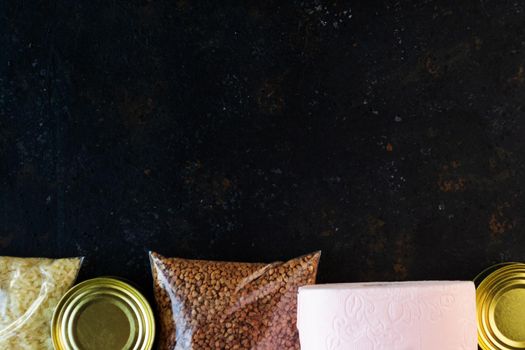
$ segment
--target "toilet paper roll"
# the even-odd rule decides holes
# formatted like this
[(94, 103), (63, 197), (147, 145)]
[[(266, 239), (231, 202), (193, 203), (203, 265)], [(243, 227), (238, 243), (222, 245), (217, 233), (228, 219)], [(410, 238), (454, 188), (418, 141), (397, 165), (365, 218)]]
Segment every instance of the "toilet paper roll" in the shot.
[(419, 282), (361, 283), (314, 285), (300, 288), (298, 294), (298, 318), (297, 322), (302, 350), (468, 350), (477, 350), (476, 307), (475, 288), (473, 282), (461, 281), (424, 281)]

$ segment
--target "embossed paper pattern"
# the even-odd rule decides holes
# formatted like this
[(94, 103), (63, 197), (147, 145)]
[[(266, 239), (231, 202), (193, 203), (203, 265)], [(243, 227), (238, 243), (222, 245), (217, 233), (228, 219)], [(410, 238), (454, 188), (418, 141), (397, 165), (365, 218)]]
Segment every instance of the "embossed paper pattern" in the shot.
[(420, 282), (375, 283), (321, 285), (305, 287), (299, 290), (298, 309), (298, 325), (302, 350), (477, 350), (475, 294), (473, 282), (453, 281), (426, 281)]

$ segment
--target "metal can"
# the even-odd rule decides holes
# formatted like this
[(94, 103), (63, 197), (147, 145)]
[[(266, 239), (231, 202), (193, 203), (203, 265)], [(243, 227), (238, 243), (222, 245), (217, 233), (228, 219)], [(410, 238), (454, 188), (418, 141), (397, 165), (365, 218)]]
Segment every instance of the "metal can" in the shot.
[(525, 349), (525, 263), (503, 263), (490, 268), (481, 273), (477, 280), (476, 298), (478, 325), (478, 336), (479, 346), (484, 350)]
[(88, 280), (78, 284), (69, 290), (62, 298), (55, 309), (51, 325), (51, 329), (53, 344), (56, 350), (101, 350), (105, 349), (140, 350), (150, 350), (153, 346), (155, 327), (153, 312), (145, 297), (135, 288), (121, 279), (110, 277), (103, 277)]

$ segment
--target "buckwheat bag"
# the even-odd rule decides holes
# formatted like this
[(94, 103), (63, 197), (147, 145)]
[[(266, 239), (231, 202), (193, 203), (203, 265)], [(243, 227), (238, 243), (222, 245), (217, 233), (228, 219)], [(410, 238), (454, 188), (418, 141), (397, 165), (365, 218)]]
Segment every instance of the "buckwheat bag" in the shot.
[(299, 350), (299, 339), (296, 327), (297, 293), (299, 287), (315, 283), (320, 251), (285, 262), (275, 262), (270, 264), (191, 260), (176, 258), (166, 258), (157, 253), (151, 252), (150, 257), (154, 283), (154, 292), (160, 320), (160, 330), (159, 349), (163, 350), (236, 349)]

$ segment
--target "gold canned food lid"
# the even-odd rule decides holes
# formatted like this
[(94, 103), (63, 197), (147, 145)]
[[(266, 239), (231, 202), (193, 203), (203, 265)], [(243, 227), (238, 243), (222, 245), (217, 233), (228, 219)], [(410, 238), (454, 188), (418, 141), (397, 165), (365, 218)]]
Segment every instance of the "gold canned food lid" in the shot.
[(135, 288), (122, 280), (108, 277), (103, 277), (85, 281), (75, 286), (66, 293), (60, 301), (55, 310), (52, 321), (51, 327), (53, 343), (56, 350), (99, 350), (104, 349), (113, 350), (148, 350), (152, 348), (155, 331), (154, 318), (152, 310), (144, 296)]
[(477, 302), (478, 332), (479, 344), (482, 349), (489, 350), (525, 349), (525, 263), (510, 263), (508, 264), (500, 264), (479, 283), (476, 293)]

